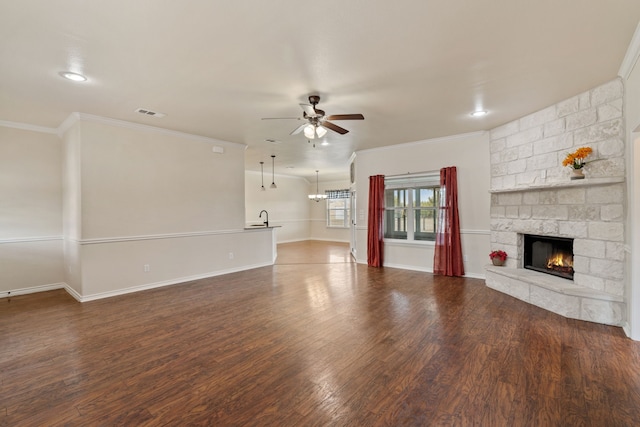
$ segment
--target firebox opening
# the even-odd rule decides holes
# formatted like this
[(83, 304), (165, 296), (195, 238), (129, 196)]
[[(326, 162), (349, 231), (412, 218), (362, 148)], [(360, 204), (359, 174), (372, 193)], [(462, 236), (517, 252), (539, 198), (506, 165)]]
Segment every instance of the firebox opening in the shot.
[(573, 267), (573, 239), (565, 238), (530, 235), (524, 235), (524, 268), (554, 275), (571, 280), (573, 279), (574, 272)]

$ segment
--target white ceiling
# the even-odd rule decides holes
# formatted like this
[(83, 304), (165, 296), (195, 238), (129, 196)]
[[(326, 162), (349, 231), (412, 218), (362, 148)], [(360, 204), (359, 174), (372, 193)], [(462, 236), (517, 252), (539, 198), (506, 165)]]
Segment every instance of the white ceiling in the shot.
[[(640, 0), (361, 0), (310, 2), (295, 0), (187, 0), (183, 1), (137, 0), (0, 0), (0, 120), (55, 128), (74, 111), (145, 124), (248, 145), (245, 168), (259, 171), (261, 159), (270, 171), (270, 155), (276, 154), (276, 174), (300, 175), (315, 181), (315, 170), (319, 168), (321, 181), (347, 177), (349, 156), (357, 150), (490, 129), (615, 78), (640, 18)], [(335, 122), (351, 131), (343, 136), (329, 131), (328, 146), (312, 148), (303, 135), (288, 135), (300, 122), (293, 120), (260, 120), (264, 117), (299, 117), (310, 93), (322, 96), (318, 107), (330, 114), (362, 113), (366, 120)], [(64, 80), (57, 74), (64, 70), (80, 71), (89, 78), (84, 84)], [(133, 111), (140, 106), (168, 114), (163, 118), (146, 117)], [(486, 118), (474, 119), (468, 114), (477, 107), (490, 111)]]

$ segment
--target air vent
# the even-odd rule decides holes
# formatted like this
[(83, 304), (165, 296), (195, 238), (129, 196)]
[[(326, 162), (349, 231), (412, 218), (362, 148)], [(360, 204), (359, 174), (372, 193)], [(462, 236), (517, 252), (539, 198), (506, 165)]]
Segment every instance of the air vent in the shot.
[(157, 112), (144, 108), (139, 108), (135, 110), (135, 112), (149, 116), (157, 117), (160, 118), (166, 116), (166, 114)]

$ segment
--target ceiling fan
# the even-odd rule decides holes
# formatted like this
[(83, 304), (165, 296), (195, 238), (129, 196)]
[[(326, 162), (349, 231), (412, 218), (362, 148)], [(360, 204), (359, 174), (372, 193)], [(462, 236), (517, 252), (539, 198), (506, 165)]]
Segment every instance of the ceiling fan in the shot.
[(309, 104), (299, 104), (303, 110), (303, 114), (302, 118), (293, 117), (289, 118), (263, 118), (263, 120), (278, 119), (287, 119), (306, 120), (306, 123), (299, 126), (290, 133), (290, 135), (295, 135), (301, 132), (309, 139), (321, 138), (326, 135), (328, 129), (343, 135), (349, 132), (348, 130), (332, 123), (331, 120), (364, 120), (363, 114), (342, 114), (325, 116), (325, 111), (315, 108), (320, 101), (320, 96), (316, 95), (309, 95)]

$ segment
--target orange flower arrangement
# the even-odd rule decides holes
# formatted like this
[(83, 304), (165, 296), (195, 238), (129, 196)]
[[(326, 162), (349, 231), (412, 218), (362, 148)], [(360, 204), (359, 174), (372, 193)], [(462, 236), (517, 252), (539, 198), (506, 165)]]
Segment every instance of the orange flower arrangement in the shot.
[(587, 163), (584, 159), (594, 151), (589, 147), (580, 147), (573, 153), (567, 155), (563, 162), (563, 166), (569, 166), (573, 169), (580, 169), (584, 167)]

